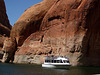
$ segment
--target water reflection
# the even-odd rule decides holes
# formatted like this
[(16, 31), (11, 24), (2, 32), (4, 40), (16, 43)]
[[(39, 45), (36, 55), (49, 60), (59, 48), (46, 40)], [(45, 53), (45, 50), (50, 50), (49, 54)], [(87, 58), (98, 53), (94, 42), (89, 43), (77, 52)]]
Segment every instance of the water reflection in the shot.
[(43, 74), (46, 75), (66, 75), (69, 70), (70, 69), (53, 69), (47, 68), (43, 68)]
[(41, 65), (30, 65), (16, 64), (6, 64), (0, 63), (0, 75), (89, 75), (100, 74), (100, 67), (71, 67), (68, 69), (54, 69), (42, 68)]

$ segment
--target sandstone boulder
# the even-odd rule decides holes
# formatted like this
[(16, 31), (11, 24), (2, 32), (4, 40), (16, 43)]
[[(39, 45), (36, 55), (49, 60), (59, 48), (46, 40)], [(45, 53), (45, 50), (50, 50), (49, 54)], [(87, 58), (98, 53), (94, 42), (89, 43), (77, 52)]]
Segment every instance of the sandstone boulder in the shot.
[(6, 63), (10, 62), (10, 59), (12, 63), (13, 62), (15, 53), (17, 49), (17, 45), (16, 40), (15, 38), (7, 38), (4, 40), (4, 44), (3, 49), (4, 53), (3, 57), (2, 62), (8, 62)]

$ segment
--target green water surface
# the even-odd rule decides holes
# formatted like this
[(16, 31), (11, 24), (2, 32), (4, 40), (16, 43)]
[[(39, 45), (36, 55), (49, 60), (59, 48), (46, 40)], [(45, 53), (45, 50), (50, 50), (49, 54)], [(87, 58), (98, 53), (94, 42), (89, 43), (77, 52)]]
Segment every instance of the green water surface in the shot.
[(52, 69), (42, 68), (41, 65), (34, 65), (20, 64), (10, 64), (0, 63), (0, 75), (100, 75), (100, 67), (71, 67), (68, 69)]

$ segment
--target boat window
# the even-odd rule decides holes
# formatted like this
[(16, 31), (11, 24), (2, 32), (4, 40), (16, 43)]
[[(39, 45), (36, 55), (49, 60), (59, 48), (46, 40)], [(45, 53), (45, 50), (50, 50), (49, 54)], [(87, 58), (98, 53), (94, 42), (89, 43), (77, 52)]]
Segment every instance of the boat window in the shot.
[(45, 60), (45, 62), (50, 62), (50, 60)]
[(59, 63), (63, 63), (62, 60), (59, 60)]
[(45, 60), (46, 63), (63, 63), (64, 61), (64, 63), (68, 62), (65, 60), (62, 62), (62, 60)]
[(51, 60), (53, 64), (53, 62), (55, 61)]
[(53, 60), (53, 63), (63, 63), (62, 60)]
[(69, 61), (67, 60), (63, 60), (64, 63), (69, 63)]
[(48, 62), (51, 62), (49, 59)]
[(57, 61), (58, 64), (59, 62), (59, 60), (55, 60)]
[(56, 63), (56, 60), (54, 60), (54, 63)]
[(67, 63), (70, 63), (68, 60)]
[(47, 62), (47, 60), (44, 61)]

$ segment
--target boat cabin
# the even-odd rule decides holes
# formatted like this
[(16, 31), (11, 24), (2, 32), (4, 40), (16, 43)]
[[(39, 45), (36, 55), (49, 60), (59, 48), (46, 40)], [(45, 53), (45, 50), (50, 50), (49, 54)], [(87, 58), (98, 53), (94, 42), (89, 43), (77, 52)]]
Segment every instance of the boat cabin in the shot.
[(46, 56), (45, 59), (44, 64), (43, 62), (42, 67), (49, 68), (67, 68), (71, 66), (70, 61), (69, 63), (69, 59), (64, 56)]
[(57, 57), (46, 57), (45, 62), (46, 63), (69, 63), (69, 62), (68, 58), (61, 56)]

